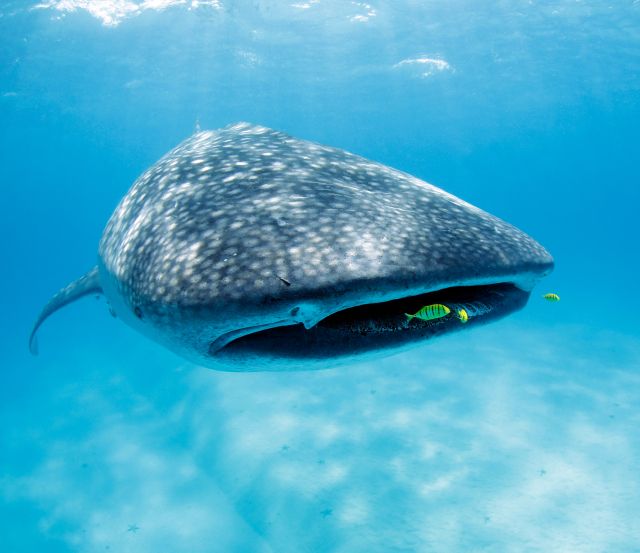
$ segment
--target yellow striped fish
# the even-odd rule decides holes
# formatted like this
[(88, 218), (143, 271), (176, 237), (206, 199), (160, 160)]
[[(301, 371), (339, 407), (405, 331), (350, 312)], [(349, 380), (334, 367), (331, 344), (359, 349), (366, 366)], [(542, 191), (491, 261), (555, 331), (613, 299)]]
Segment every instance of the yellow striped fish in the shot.
[(469, 318), (467, 311), (463, 308), (459, 308), (457, 311), (457, 316), (461, 322), (462, 323), (467, 323)]
[(418, 311), (414, 314), (405, 313), (406, 317), (410, 320), (416, 318), (426, 321), (432, 320), (444, 317), (451, 312), (450, 308), (445, 305), (441, 304), (432, 304), (423, 307)]
[(548, 293), (543, 295), (543, 298), (551, 302), (556, 302), (560, 301), (560, 296), (554, 293)]

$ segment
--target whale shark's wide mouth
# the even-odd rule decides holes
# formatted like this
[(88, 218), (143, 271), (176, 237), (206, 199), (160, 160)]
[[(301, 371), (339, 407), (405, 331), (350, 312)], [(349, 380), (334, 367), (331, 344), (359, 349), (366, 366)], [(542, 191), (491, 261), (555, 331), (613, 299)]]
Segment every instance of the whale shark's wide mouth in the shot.
[[(262, 327), (226, 342), (223, 347), (215, 346), (210, 349), (210, 354), (222, 361), (239, 361), (243, 358), (274, 358), (298, 360), (317, 360), (356, 355), (388, 349), (396, 350), (442, 334), (475, 326), (503, 317), (523, 307), (526, 303), (530, 293), (511, 283), (484, 284), (483, 285), (450, 287), (418, 295), (383, 302), (363, 304), (333, 313), (309, 329), (300, 323), (266, 328)], [(419, 311), (422, 307), (435, 304), (445, 305), (450, 312), (446, 315), (428, 320), (406, 317)]]

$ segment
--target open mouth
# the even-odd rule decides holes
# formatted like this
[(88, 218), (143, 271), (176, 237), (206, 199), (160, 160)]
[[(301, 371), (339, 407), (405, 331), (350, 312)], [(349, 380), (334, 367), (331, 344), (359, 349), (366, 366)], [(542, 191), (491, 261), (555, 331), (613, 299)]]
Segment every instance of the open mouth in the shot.
[[(387, 349), (395, 349), (450, 332), (467, 328), (498, 319), (524, 307), (530, 294), (510, 282), (484, 285), (451, 287), (423, 294), (377, 303), (372, 303), (349, 308), (333, 313), (308, 329), (301, 324), (260, 328), (227, 341), (223, 347), (212, 347), (210, 355), (229, 360), (255, 356), (294, 359), (323, 359), (354, 355)], [(408, 317), (419, 312), (424, 306), (441, 306), (422, 316)]]

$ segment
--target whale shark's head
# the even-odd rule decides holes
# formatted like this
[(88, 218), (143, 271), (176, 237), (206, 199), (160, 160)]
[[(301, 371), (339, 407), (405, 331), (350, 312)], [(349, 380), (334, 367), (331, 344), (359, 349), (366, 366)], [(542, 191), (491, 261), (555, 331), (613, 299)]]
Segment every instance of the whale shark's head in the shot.
[[(213, 132), (198, 132), (161, 159), (136, 181), (110, 219), (100, 245), (100, 284), (118, 316), (175, 351), (202, 364), (230, 370), (264, 370), (321, 368), (360, 356), (384, 354), (402, 349), (437, 335), (474, 326), (505, 315), (524, 306), (535, 282), (551, 270), (553, 261), (545, 249), (521, 231), (491, 215), (412, 176), (334, 148), (303, 141), (263, 127), (241, 124)], [(410, 319), (405, 316), (435, 302), (450, 307), (450, 315), (432, 320)], [(462, 308), (468, 316), (466, 323), (457, 315)]]

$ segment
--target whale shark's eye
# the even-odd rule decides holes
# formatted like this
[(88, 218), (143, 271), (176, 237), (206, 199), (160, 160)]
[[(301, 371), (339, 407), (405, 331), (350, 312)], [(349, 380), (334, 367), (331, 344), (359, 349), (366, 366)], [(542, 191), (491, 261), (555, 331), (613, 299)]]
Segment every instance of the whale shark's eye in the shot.
[(135, 315), (138, 319), (142, 319), (143, 318), (143, 314), (141, 308), (138, 306), (137, 305), (134, 309), (134, 313)]

